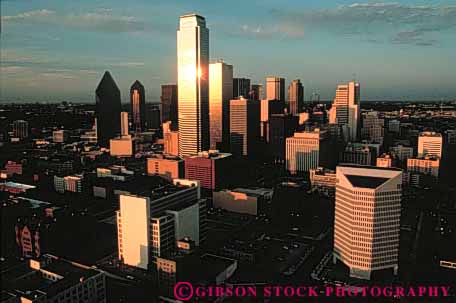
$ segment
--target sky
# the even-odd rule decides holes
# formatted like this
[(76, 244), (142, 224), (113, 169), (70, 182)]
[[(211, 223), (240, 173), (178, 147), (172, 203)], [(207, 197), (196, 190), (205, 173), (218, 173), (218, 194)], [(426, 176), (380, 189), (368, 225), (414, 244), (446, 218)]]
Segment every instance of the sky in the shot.
[(312, 92), (318, 92), (323, 100), (333, 100), (337, 84), (355, 79), (361, 83), (361, 100), (447, 100), (456, 98), (456, 1), (426, 1), (362, 2), (339, 0), (216, 0), (185, 1), (169, 0), (110, 0), (1, 0), (1, 45), (0, 102), (59, 102), (64, 100), (74, 102), (95, 102), (94, 91), (105, 70), (109, 70), (120, 88), (123, 102), (127, 102), (130, 85), (138, 78), (146, 87), (146, 102), (159, 102), (161, 84), (176, 83), (176, 32), (180, 15), (191, 12), (205, 16), (210, 33), (210, 61), (221, 59), (234, 66), (234, 76), (251, 78), (253, 83), (264, 83), (266, 76), (278, 76), (286, 78), (287, 85), (292, 79), (301, 79), (305, 88), (305, 100), (309, 99)]

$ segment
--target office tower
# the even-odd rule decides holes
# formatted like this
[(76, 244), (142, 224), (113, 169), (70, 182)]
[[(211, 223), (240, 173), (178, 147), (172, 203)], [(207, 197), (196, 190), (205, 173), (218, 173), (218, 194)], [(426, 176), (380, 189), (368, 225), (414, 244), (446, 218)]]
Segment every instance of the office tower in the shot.
[(304, 103), (304, 89), (302, 84), (299, 79), (295, 79), (297, 80), (292, 80), (288, 88), (288, 109), (291, 114), (297, 114), (302, 112), (303, 111)]
[[(124, 264), (141, 268), (148, 269), (152, 264), (154, 257), (170, 253), (175, 249), (175, 224), (180, 224), (187, 225), (191, 231), (197, 230), (199, 235), (199, 228), (204, 222), (200, 219), (205, 215), (198, 212), (192, 216), (188, 216), (180, 222), (175, 222), (173, 214), (166, 213), (169, 211), (179, 211), (195, 204), (200, 208), (200, 190), (198, 181), (192, 181), (179, 179), (175, 179), (171, 185), (154, 190), (145, 191), (139, 188), (137, 193), (123, 193), (119, 195), (119, 200), (120, 206), (117, 212), (118, 246), (118, 252), (119, 260)], [(179, 226), (179, 230), (183, 230)]]
[(145, 129), (145, 91), (144, 87), (140, 81), (136, 80), (131, 86), (130, 91), (130, 99), (131, 113), (133, 129), (137, 132), (139, 132)]
[(336, 170), (337, 183), (336, 188), (333, 261), (339, 260), (350, 268), (350, 276), (369, 280), (373, 271), (391, 268), (395, 269), (393, 273), (397, 274), (398, 262), (402, 184), (402, 173), (401, 169), (354, 166), (338, 166)]
[(175, 84), (167, 84), (161, 86), (161, 120), (163, 123), (167, 121), (172, 121), (176, 126), (178, 122), (178, 86)]
[(269, 125), (270, 119), (273, 114), (280, 114), (284, 113), (284, 102), (277, 100), (270, 100), (264, 99), (266, 100), (261, 100), (260, 105), (260, 137), (263, 141), (268, 142), (270, 137), (269, 132)]
[(376, 159), (376, 166), (379, 167), (383, 167), (387, 168), (389, 167), (393, 167), (393, 160), (391, 156), (387, 154), (384, 154)]
[(230, 147), (233, 155), (240, 156), (253, 156), (255, 153), (259, 139), (260, 133), (260, 104), (256, 101), (243, 98), (236, 100), (231, 100), (230, 105)]
[(209, 86), (208, 82), (209, 78), (209, 31), (206, 27), (205, 19), (201, 16), (194, 14), (180, 16), (180, 26), (177, 32), (178, 81), (179, 92), (178, 95), (178, 115), (179, 137), (179, 153), (180, 157), (196, 154), (201, 151), (208, 150), (210, 142), (209, 133)]
[(27, 121), (23, 120), (17, 120), (13, 122), (13, 133), (14, 137), (21, 139), (24, 139), (28, 137), (29, 129), (29, 125)]
[(233, 94), (233, 66), (227, 64), (222, 61), (209, 64), (209, 109), (210, 131), (210, 149), (217, 149), (221, 147), (221, 143), (227, 143), (229, 139), (229, 104)]
[(440, 159), (439, 157), (431, 155), (427, 155), (423, 157), (411, 158), (407, 158), (407, 171), (411, 173), (418, 173), (426, 175), (430, 175), (434, 177), (438, 178), (439, 175)]
[(421, 132), (418, 139), (418, 157), (423, 157), (427, 155), (431, 156), (435, 156), (441, 158), (442, 156), (442, 136), (440, 133), (425, 131), (427, 132)]
[(30, 259), (19, 265), (8, 269), (2, 272), (2, 303), (44, 303), (51, 302), (74, 303), (91, 302), (104, 303), (109, 302), (106, 295), (106, 274), (102, 271), (90, 266), (85, 265), (67, 260), (63, 257), (59, 257), (45, 253), (39, 260)]
[(293, 136), (293, 134), (298, 128), (299, 117), (295, 116), (291, 114), (272, 114), (269, 119), (269, 139), (267, 140), (269, 149), (269, 153), (272, 159), (276, 163), (285, 163), (286, 141), (287, 138)]
[(214, 190), (226, 187), (229, 180), (227, 180), (227, 172), (231, 167), (231, 161), (232, 155), (229, 153), (221, 153), (217, 151), (204, 151), (206, 152), (201, 152), (196, 155), (185, 157), (185, 178), (189, 180), (198, 180), (202, 188)]
[(157, 104), (146, 103), (145, 108), (145, 124), (147, 129), (159, 129), (161, 125), (161, 121), (159, 105)]
[(98, 144), (103, 147), (109, 147), (109, 140), (120, 134), (120, 121), (121, 103), (120, 90), (109, 72), (107, 70), (96, 89), (96, 104), (97, 134)]
[(128, 112), (121, 112), (120, 123), (121, 121), (121, 137), (126, 136), (128, 136), (129, 132), (129, 125)]
[(244, 97), (245, 98), (249, 98), (250, 86), (250, 79), (244, 78), (233, 78), (233, 99), (236, 98)]
[(353, 81), (346, 84), (339, 84), (336, 91), (336, 95), (329, 113), (330, 119), (330, 124), (336, 124), (342, 129), (343, 135), (345, 141), (357, 141), (360, 116), (360, 84)]
[(320, 152), (320, 141), (324, 139), (327, 133), (317, 128), (312, 131), (296, 132), (293, 137), (286, 138), (286, 169), (292, 174), (307, 172), (309, 170), (318, 168), (320, 160), (319, 158)]
[(349, 164), (368, 165), (372, 165), (372, 161), (373, 157), (371, 149), (367, 146), (353, 146), (352, 144), (348, 144), (345, 149), (345, 150), (340, 153), (339, 159), (339, 163), (344, 164)]
[(184, 177), (184, 160), (177, 157), (171, 157), (157, 154), (150, 158), (147, 158), (147, 167), (146, 167), (148, 175), (159, 175), (169, 180), (171, 180)]
[(252, 84), (251, 86), (250, 95), (250, 99), (255, 100), (262, 100), (263, 98), (263, 85), (259, 84)]
[(278, 100), (282, 102), (285, 102), (285, 80), (284, 78), (274, 77), (267, 77), (266, 80), (266, 99), (269, 100)]
[(370, 111), (362, 114), (362, 119), (361, 138), (370, 141), (368, 142), (373, 142), (383, 144), (384, 132), (384, 119), (379, 118), (378, 112), (374, 111)]
[(176, 128), (171, 121), (168, 121), (163, 123), (163, 127), (164, 147), (164, 154), (172, 156), (178, 156), (179, 154), (179, 133)]

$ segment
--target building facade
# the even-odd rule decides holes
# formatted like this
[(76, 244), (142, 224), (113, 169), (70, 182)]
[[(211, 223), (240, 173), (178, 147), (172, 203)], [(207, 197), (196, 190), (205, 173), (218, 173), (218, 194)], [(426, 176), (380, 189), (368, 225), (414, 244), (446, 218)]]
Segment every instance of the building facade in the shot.
[(441, 159), (442, 155), (442, 135), (439, 133), (425, 131), (427, 132), (421, 132), (418, 139), (418, 157), (431, 156), (435, 156)]
[(258, 144), (260, 136), (260, 104), (256, 101), (243, 98), (236, 100), (231, 100), (230, 105), (230, 145), (231, 153), (236, 156), (240, 156), (244, 157), (251, 156), (254, 154)]
[(302, 84), (299, 79), (295, 79), (297, 80), (292, 80), (288, 88), (288, 109), (291, 114), (298, 114), (302, 112), (303, 111), (304, 103), (304, 88)]
[(130, 86), (130, 110), (132, 119), (132, 123), (134, 131), (137, 132), (143, 131), (145, 128), (145, 88), (139, 80), (137, 80)]
[(370, 167), (348, 166), (338, 166), (336, 170), (337, 181), (336, 190), (334, 236), (334, 248), (333, 257), (334, 261), (339, 260), (349, 267), (351, 277), (369, 280), (373, 271), (392, 268), (396, 275), (398, 268), (399, 242), (402, 184), (402, 171), (398, 169), (393, 169)]
[(121, 126), (120, 124), (121, 102), (120, 90), (109, 72), (106, 71), (97, 88), (95, 93), (96, 97), (96, 116), (97, 136), (98, 144), (103, 147), (109, 147), (109, 140), (119, 135)]
[(266, 80), (266, 99), (269, 100), (278, 100), (282, 102), (285, 102), (285, 80), (284, 78), (276, 77), (267, 77)]
[(177, 125), (178, 121), (178, 86), (175, 84), (167, 84), (161, 86), (161, 119), (163, 123), (171, 120), (173, 124)]
[(180, 157), (196, 154), (201, 151), (208, 150), (210, 142), (209, 133), (209, 33), (204, 17), (194, 14), (180, 16), (179, 30), (177, 32), (178, 83), (179, 90), (178, 95), (178, 116), (179, 138), (179, 153)]
[(210, 149), (220, 149), (222, 142), (227, 142), (229, 138), (229, 119), (230, 101), (233, 95), (233, 66), (227, 64), (222, 61), (209, 64), (209, 75), (210, 79), (209, 84), (209, 109), (210, 131)]

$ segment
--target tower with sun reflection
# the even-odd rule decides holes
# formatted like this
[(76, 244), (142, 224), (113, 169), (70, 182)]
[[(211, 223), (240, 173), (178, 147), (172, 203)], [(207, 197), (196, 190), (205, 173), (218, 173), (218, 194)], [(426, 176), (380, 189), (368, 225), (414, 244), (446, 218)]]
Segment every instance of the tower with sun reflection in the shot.
[(182, 157), (196, 154), (201, 151), (208, 150), (210, 141), (209, 134), (209, 98), (208, 94), (209, 74), (209, 31), (206, 27), (206, 23), (204, 17), (194, 14), (188, 14), (180, 17), (179, 28), (177, 32), (177, 53), (178, 85), (178, 114), (179, 136), (179, 155)]

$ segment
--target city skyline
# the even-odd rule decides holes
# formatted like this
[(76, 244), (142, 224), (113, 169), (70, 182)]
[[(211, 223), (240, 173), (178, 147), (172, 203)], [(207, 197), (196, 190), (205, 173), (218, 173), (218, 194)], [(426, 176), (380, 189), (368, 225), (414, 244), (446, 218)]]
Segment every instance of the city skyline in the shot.
[(231, 6), (221, 3), (150, 3), (134, 2), (123, 8), (120, 2), (102, 3), (83, 2), (76, 4), (70, 2), (40, 1), (29, 3), (17, 1), (2, 1), (2, 52), (0, 84), (0, 102), (71, 101), (92, 103), (94, 99), (94, 87), (106, 69), (118, 80), (122, 101), (127, 104), (129, 87), (136, 79), (143, 83), (147, 92), (146, 99), (148, 103), (159, 102), (160, 84), (177, 83), (176, 48), (175, 30), (178, 26), (176, 20), (179, 15), (190, 12), (199, 13), (206, 17), (211, 33), (210, 63), (222, 58), (233, 65), (234, 77), (250, 78), (251, 82), (264, 84), (267, 76), (285, 77), (287, 86), (292, 79), (300, 78), (306, 89), (305, 101), (316, 89), (323, 100), (333, 100), (335, 85), (355, 79), (363, 84), (362, 100), (437, 100), (454, 98), (455, 94), (453, 70), (448, 62), (453, 61), (456, 6), (454, 2), (366, 2), (358, 3), (350, 1), (319, 3), (315, 1), (305, 2), (285, 1), (278, 8), (275, 2), (248, 3), (244, 11), (233, 13), (236, 5)]

